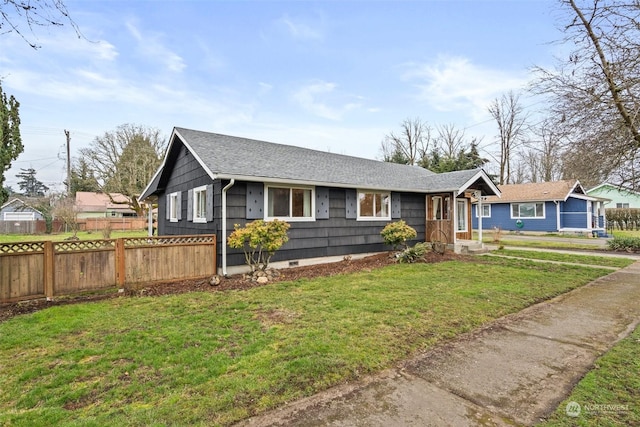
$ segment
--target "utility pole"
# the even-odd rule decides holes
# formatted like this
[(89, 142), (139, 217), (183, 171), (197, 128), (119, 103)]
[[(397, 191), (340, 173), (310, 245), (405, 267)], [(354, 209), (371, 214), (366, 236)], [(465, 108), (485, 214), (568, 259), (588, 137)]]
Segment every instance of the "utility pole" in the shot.
[(66, 142), (67, 164), (67, 197), (71, 197), (71, 171), (70, 148), (70, 133), (69, 131), (65, 129), (64, 132), (66, 136)]

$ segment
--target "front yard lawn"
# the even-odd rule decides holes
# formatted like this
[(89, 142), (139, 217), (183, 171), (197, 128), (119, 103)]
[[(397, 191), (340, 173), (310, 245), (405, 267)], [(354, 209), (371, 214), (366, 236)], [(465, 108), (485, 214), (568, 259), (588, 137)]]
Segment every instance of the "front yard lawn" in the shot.
[(514, 249), (500, 249), (492, 252), (497, 255), (501, 255), (515, 257), (519, 257), (549, 261), (575, 263), (580, 264), (621, 268), (627, 267), (636, 261), (630, 258), (614, 257), (608, 257), (593, 255), (579, 255), (548, 251), (538, 251)]
[[(638, 356), (640, 349), (640, 328), (637, 328), (632, 334), (615, 345), (612, 349), (596, 361), (594, 369), (585, 375), (575, 388), (570, 396), (560, 404), (552, 416), (540, 426), (548, 427), (555, 426), (561, 427), (580, 426), (640, 426), (640, 360)], [(569, 412), (572, 416), (567, 415), (567, 407), (570, 403)]]
[(607, 274), (607, 270), (501, 258), (477, 258), (471, 261), (452, 261), (433, 264), (400, 264), (355, 274), (278, 283), (242, 291), (204, 292), (152, 297), (125, 297), (97, 302), (59, 306), (0, 322), (0, 425), (96, 425), (225, 425), (340, 383), (392, 366), (419, 350), (423, 350), (490, 321), (585, 284), (598, 277)]

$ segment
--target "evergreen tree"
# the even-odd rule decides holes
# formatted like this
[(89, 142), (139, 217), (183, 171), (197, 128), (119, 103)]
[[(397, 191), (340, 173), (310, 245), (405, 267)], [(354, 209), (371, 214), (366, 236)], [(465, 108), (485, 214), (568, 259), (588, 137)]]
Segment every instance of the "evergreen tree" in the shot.
[(49, 190), (49, 188), (36, 178), (36, 170), (32, 168), (24, 169), (21, 168), (21, 172), (15, 175), (22, 180), (18, 182), (18, 185), (23, 194), (30, 197), (45, 197), (45, 192)]
[(24, 150), (19, 129), (20, 124), (19, 111), (19, 103), (12, 94), (8, 99), (0, 84), (0, 205), (4, 204), (8, 197), (8, 193), (4, 186), (5, 177), (4, 174), (11, 166), (11, 162), (15, 160)]

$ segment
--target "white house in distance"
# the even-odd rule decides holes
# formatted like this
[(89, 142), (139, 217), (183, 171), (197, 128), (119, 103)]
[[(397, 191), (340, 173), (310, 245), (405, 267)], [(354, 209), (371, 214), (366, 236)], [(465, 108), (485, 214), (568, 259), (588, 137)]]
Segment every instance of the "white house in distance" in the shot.
[(610, 199), (611, 201), (606, 203), (606, 208), (640, 208), (640, 192), (634, 191), (630, 189), (606, 182), (587, 190), (587, 195), (601, 198)]
[(128, 196), (118, 193), (112, 193), (76, 192), (75, 204), (78, 215), (78, 219), (93, 218), (111, 218), (136, 217), (136, 212), (130, 208)]

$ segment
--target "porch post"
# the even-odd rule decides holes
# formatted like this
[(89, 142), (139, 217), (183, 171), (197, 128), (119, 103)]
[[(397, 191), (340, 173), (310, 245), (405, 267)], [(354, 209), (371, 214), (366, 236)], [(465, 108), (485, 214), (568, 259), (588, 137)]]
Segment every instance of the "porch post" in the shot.
[(478, 216), (478, 240), (482, 245), (483, 237), (482, 231), (483, 233), (482, 224), (482, 216), (483, 212), (482, 207), (482, 194), (481, 190), (477, 190), (474, 195), (475, 195), (478, 201), (477, 208), (476, 212)]

